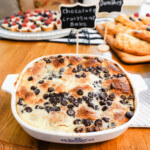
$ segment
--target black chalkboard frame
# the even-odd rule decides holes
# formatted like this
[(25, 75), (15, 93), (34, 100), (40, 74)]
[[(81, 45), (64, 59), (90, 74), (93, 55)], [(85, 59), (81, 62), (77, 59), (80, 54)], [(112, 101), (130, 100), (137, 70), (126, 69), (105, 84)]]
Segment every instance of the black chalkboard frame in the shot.
[[(67, 4), (69, 5), (65, 4), (61, 4), (59, 8), (60, 14), (60, 19), (62, 15), (61, 12), (61, 7), (65, 7), (69, 8), (78, 6), (85, 7), (90, 7), (95, 6), (96, 10), (95, 9), (95, 14), (94, 27), (93, 28), (85, 27), (79, 29), (73, 28), (67, 28), (70, 29), (80, 30), (85, 29), (94, 29), (96, 26), (96, 20), (99, 8), (100, 7), (94, 4), (86, 4), (76, 3), (71, 5)], [(62, 25), (61, 23), (61, 27), (62, 29)]]
[[(115, 11), (109, 9), (111, 8), (108, 6), (107, 7), (108, 10), (106, 11), (104, 11), (106, 9), (107, 8), (102, 8), (105, 9), (103, 10), (102, 9), (101, 7), (103, 6), (100, 6), (101, 2), (101, 0), (99, 2), (98, 13), (109, 13), (107, 14), (120, 12), (122, 11), (122, 7), (124, 3), (124, 0), (121, 0), (122, 2), (120, 10), (113, 10)], [(115, 7), (117, 6), (113, 6)], [(117, 8), (115, 8), (115, 9), (116, 9)]]

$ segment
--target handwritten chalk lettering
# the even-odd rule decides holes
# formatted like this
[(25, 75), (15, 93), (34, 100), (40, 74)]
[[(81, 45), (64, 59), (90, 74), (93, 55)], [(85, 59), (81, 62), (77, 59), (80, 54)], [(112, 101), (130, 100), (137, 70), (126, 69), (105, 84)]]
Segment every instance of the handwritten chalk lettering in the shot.
[(99, 12), (110, 12), (108, 13), (115, 11), (120, 12), (123, 4), (123, 0), (100, 0), (99, 7), (100, 5), (99, 10)]
[(60, 7), (61, 15), (60, 20), (61, 18), (62, 24), (62, 29), (69, 28), (74, 28), (78, 29), (83, 28), (93, 28), (95, 27), (96, 11), (96, 6), (94, 5), (85, 6), (82, 4), (75, 4), (77, 5), (70, 6), (64, 5)]

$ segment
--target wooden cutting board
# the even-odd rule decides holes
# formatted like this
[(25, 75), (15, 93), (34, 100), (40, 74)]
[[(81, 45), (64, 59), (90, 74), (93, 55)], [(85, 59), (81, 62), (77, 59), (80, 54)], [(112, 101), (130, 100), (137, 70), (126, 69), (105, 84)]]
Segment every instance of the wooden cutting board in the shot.
[[(113, 46), (113, 43), (114, 39), (112, 35), (107, 34), (106, 38), (106, 42), (108, 43), (111, 48), (116, 54), (120, 59), (122, 61), (125, 63), (131, 64), (140, 63), (150, 62), (150, 55), (144, 56), (139, 56), (133, 55), (126, 53), (123, 52)], [(98, 24), (96, 27), (96, 29), (104, 38), (104, 31), (101, 25), (102, 24)]]

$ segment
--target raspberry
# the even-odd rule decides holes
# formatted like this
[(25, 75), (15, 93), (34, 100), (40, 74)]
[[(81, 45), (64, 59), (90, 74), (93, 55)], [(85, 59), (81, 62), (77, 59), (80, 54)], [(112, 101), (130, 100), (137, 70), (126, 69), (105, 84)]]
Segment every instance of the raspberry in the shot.
[(61, 21), (59, 20), (58, 19), (57, 24), (61, 24)]
[(40, 20), (43, 20), (44, 19), (43, 15), (41, 18), (40, 16)]
[(10, 22), (6, 19), (5, 18), (3, 23), (6, 24)]
[(49, 18), (50, 21), (54, 21), (54, 18), (52, 17)]
[(34, 23), (32, 26), (31, 24), (31, 29), (35, 29), (36, 27), (36, 25)]
[(14, 15), (11, 15), (10, 18), (11, 19), (15, 17)]
[(53, 16), (53, 13), (49, 13), (48, 15), (49, 17)]
[(47, 8), (46, 10), (45, 8), (44, 13), (48, 12)]
[(24, 21), (24, 23), (22, 23), (22, 27), (27, 27), (27, 25)]
[(30, 14), (32, 12), (29, 10), (25, 12), (28, 14)]
[(45, 22), (46, 25), (49, 25), (51, 22), (48, 18)]
[(35, 14), (30, 14), (30, 17), (33, 17), (34, 15)]
[(14, 22), (13, 21), (12, 26), (15, 26), (17, 24)]
[(134, 14), (135, 17), (139, 17), (139, 13), (137, 12), (135, 13)]
[(150, 17), (150, 14), (148, 13), (145, 15), (148, 17)]
[(22, 15), (24, 14), (20, 11), (19, 10), (18, 15)]
[(26, 19), (28, 16), (27, 14), (24, 15)]
[(30, 22), (29, 21), (28, 18), (25, 18), (24, 21), (26, 23)]
[(17, 22), (21, 20), (18, 18), (15, 19), (16, 23)]
[(36, 9), (34, 12), (37, 13), (41, 13), (41, 10)]

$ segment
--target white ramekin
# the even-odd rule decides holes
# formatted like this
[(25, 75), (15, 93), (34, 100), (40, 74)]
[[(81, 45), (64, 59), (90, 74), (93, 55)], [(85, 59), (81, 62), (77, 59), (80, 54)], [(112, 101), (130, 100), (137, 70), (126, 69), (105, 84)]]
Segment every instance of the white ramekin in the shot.
[[(18, 85), (20, 81), (21, 76), (30, 65), (35, 62), (44, 57), (45, 56), (36, 59), (30, 62), (24, 69), (20, 75), (20, 77), (15, 87), (14, 84), (18, 78), (18, 74), (10, 75), (8, 75), (4, 81), (2, 86), (2, 90), (11, 93), (12, 97), (11, 98), (11, 106), (12, 112), (15, 118), (25, 131), (30, 135), (38, 139), (46, 141), (59, 143), (74, 144), (79, 144), (92, 143), (104, 141), (109, 140), (115, 138), (120, 135), (126, 130), (128, 129), (129, 125), (133, 122), (137, 115), (139, 110), (139, 93), (147, 89), (147, 87), (144, 81), (140, 75), (133, 75), (128, 73), (116, 62), (107, 58), (100, 56), (96, 55), (80, 54), (63, 54), (61, 55), (74, 56), (85, 56), (83, 55), (108, 59), (109, 60), (115, 63), (125, 72), (131, 83), (135, 97), (135, 109), (134, 116), (127, 122), (121, 126), (115, 128), (97, 132), (85, 133), (72, 133), (56, 132), (48, 131), (39, 129), (28, 124), (21, 119), (17, 113), (16, 108), (16, 90)], [(135, 87), (136, 86), (134, 86), (136, 82), (140, 83), (140, 85)], [(53, 56), (57, 56), (55, 55), (50, 55)]]

